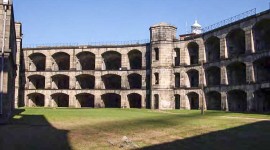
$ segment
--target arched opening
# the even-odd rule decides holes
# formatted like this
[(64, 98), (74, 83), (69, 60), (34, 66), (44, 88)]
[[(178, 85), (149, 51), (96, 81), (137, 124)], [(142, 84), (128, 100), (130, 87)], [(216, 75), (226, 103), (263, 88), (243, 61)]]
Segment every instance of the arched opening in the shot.
[(244, 63), (240, 62), (236, 62), (229, 64), (227, 67), (227, 74), (229, 85), (238, 85), (245, 84), (246, 82), (246, 65)]
[(180, 95), (179, 94), (175, 94), (174, 96), (175, 100), (175, 109), (180, 109), (181, 108)]
[(33, 75), (28, 77), (29, 81), (29, 89), (45, 89), (45, 77), (40, 75)]
[(206, 95), (206, 105), (208, 110), (221, 110), (221, 94), (219, 92), (213, 91), (212, 92), (208, 92)]
[(254, 95), (255, 97), (255, 106), (257, 111), (260, 112), (270, 112), (270, 88), (265, 88), (267, 89), (262, 89), (255, 91)]
[(207, 86), (215, 86), (220, 85), (221, 79), (220, 68), (215, 66), (211, 67), (210, 67), (206, 69), (206, 78)]
[(176, 73), (174, 74), (175, 78), (175, 88), (180, 88), (180, 73)]
[(110, 51), (106, 52), (102, 54), (103, 60), (104, 60), (105, 70), (119, 70), (121, 67), (121, 54), (115, 51)]
[(158, 94), (154, 94), (154, 109), (159, 109), (159, 95)]
[(80, 86), (78, 87), (76, 88), (83, 89), (94, 89), (95, 85), (95, 76), (83, 74), (76, 76), (77, 84)]
[(142, 106), (142, 96), (140, 94), (134, 93), (132, 93), (128, 95), (128, 100), (130, 108), (141, 108)]
[(257, 83), (268, 82), (270, 81), (270, 57), (264, 57), (262, 58), (261, 58), (253, 62), (254, 69), (256, 80)]
[(254, 38), (256, 51), (258, 51), (269, 50), (270, 48), (270, 19), (265, 19), (256, 23), (253, 29)]
[(66, 53), (62, 52), (58, 52), (52, 55), (52, 56), (55, 62), (56, 63), (52, 66), (54, 66), (54, 70), (60, 70), (58, 71), (65, 70), (69, 70), (70, 68), (70, 55)]
[(190, 87), (198, 87), (199, 85), (199, 72), (197, 70), (193, 69), (192, 69), (188, 71), (187, 74), (189, 79), (190, 85)]
[(190, 109), (199, 109), (199, 95), (197, 93), (193, 92), (187, 94), (190, 106)]
[(80, 68), (78, 69), (85, 70), (95, 70), (95, 54), (94, 54), (90, 52), (84, 51), (85, 52), (81, 52), (77, 54), (77, 59), (78, 57)]
[(108, 75), (103, 75), (102, 78), (103, 84), (104, 82), (105, 89), (121, 89), (121, 76), (113, 74), (106, 74)]
[(228, 92), (228, 101), (229, 111), (233, 111), (237, 112), (246, 111), (247, 109), (247, 97), (246, 92), (245, 92), (241, 90), (233, 90)]
[(187, 47), (188, 49), (188, 51), (190, 59), (190, 65), (194, 65), (199, 63), (199, 45), (195, 42), (190, 42)]
[(86, 93), (80, 93), (82, 94), (78, 94), (76, 95), (76, 99), (77, 99), (80, 106), (80, 107), (84, 108), (82, 107), (89, 107), (94, 108), (94, 95)]
[(46, 56), (44, 54), (38, 53), (33, 53), (35, 54), (31, 54), (29, 57), (32, 62), (30, 65), (30, 71), (45, 71), (46, 65)]
[(176, 66), (180, 66), (180, 48), (176, 48), (174, 49), (175, 55), (175, 59), (174, 57), (175, 65)]
[(106, 93), (108, 94), (103, 94), (101, 97), (104, 103), (106, 109), (107, 108), (121, 108), (121, 96), (117, 94), (111, 93)]
[(159, 73), (154, 73), (155, 81), (154, 80), (155, 85), (158, 85), (159, 83)]
[(32, 103), (30, 107), (44, 107), (45, 105), (45, 98), (43, 97), (46, 97), (42, 94), (38, 93), (33, 93), (28, 95), (28, 99), (31, 100)]
[(56, 75), (52, 76), (53, 89), (69, 89), (69, 76), (65, 75)]
[(157, 62), (159, 59), (159, 48), (154, 48), (154, 53), (155, 51), (154, 55), (155, 53), (155, 57), (154, 57)]
[(227, 44), (228, 55), (230, 58), (233, 57), (238, 56), (244, 54), (245, 54), (245, 49), (246, 51), (245, 44), (245, 32), (241, 29), (235, 29), (231, 31), (230, 31), (226, 38)]
[(58, 108), (59, 107), (69, 107), (69, 95), (62, 93), (55, 93), (57, 94), (53, 94), (51, 95), (52, 99), (53, 100), (54, 100)]
[(130, 69), (142, 69), (142, 53), (138, 50), (131, 50), (128, 54), (129, 61), (130, 65)]
[(134, 73), (129, 75), (128, 76), (128, 80), (130, 87), (130, 89), (141, 89), (142, 87), (142, 76), (139, 74)]
[(218, 61), (220, 58), (220, 39), (217, 37), (213, 36), (209, 38), (208, 38), (205, 43), (206, 51), (206, 56), (207, 62), (209, 62)]

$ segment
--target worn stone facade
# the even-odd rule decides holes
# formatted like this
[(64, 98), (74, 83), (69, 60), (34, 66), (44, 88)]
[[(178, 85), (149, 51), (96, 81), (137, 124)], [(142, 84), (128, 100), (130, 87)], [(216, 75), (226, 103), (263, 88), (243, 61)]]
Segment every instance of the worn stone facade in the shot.
[(254, 111), (263, 112), (270, 111), (270, 10), (266, 11), (201, 34), (189, 34), (176, 37), (177, 27), (165, 23), (161, 23), (150, 27), (150, 42), (144, 44), (122, 45), (85, 46), (49, 47), (23, 48), (19, 54), (21, 60), (20, 75), (21, 79), (20, 90), (21, 95), (17, 95), (17, 105), (33, 107), (39, 106), (44, 107), (90, 107), (101, 108), (99, 107), (169, 109), (199, 109), (203, 107), (210, 110), (243, 111)]

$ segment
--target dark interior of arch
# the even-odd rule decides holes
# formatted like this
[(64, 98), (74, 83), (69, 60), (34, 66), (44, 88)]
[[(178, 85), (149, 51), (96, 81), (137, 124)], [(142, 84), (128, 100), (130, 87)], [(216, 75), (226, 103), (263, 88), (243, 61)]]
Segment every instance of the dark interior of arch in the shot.
[(227, 41), (227, 45), (228, 55), (229, 57), (233, 57), (238, 56), (242, 54), (245, 54), (245, 32), (241, 29), (237, 29), (233, 30), (228, 34), (226, 39)]
[(187, 72), (189, 79), (190, 83), (190, 87), (198, 87), (199, 85), (199, 74), (197, 70), (190, 70)]
[(76, 78), (82, 90), (83, 89), (94, 89), (95, 85), (95, 77), (90, 75), (78, 75), (80, 76), (76, 76)]
[(134, 74), (136, 73), (128, 75), (128, 80), (130, 87), (130, 89), (141, 89), (142, 87), (142, 76), (139, 74)]
[(69, 89), (69, 76), (63, 75), (56, 75), (52, 77), (52, 81), (56, 84), (57, 89)]
[(107, 108), (121, 108), (121, 96), (117, 94), (111, 93), (107, 93), (109, 94), (105, 94), (101, 96), (102, 99), (104, 103), (106, 109)]
[(133, 50), (129, 52), (128, 55), (130, 65), (130, 69), (141, 69), (142, 67), (142, 53), (140, 51), (136, 50)]
[(191, 93), (190, 93), (187, 95), (189, 100), (190, 105), (190, 109), (199, 109), (199, 95), (197, 93), (193, 92)]
[(33, 94), (28, 95), (28, 98), (32, 100), (33, 104), (37, 107), (44, 107), (45, 103), (44, 95), (42, 94), (37, 93), (33, 93)]
[(192, 42), (188, 44), (188, 50), (190, 58), (190, 63), (191, 65), (198, 64), (199, 62), (199, 45), (197, 43), (193, 42)]
[(79, 62), (81, 66), (81, 70), (95, 70), (95, 55), (93, 53), (89, 52), (82, 52), (78, 54), (77, 55), (78, 60), (79, 58)]
[(61, 93), (56, 93), (58, 94), (54, 94), (53, 93), (52, 98), (56, 103), (58, 108), (59, 107), (69, 107), (69, 95)]
[(180, 66), (180, 48), (176, 48), (174, 49), (175, 55), (175, 59), (174, 57), (175, 61), (175, 66)]
[(102, 54), (103, 59), (105, 64), (106, 70), (119, 70), (121, 67), (121, 54), (117, 52), (113, 51), (108, 51), (110, 52), (104, 52), (106, 53)]
[(206, 94), (206, 102), (207, 110), (221, 110), (221, 94), (217, 92), (210, 92)]
[(81, 106), (82, 107), (89, 107), (94, 108), (94, 95), (85, 93), (81, 94), (76, 95), (76, 99), (77, 99)]
[(230, 85), (236, 85), (245, 84), (246, 82), (246, 65), (243, 63), (239, 62), (235, 62), (227, 66), (227, 73), (228, 81)]
[(261, 112), (270, 112), (270, 88), (266, 88), (258, 90), (257, 90), (254, 94), (256, 100), (255, 103), (255, 107), (256, 111)]
[(158, 94), (154, 94), (154, 109), (159, 109), (159, 95)]
[(57, 53), (52, 56), (55, 61), (55, 62), (57, 65), (58, 66), (58, 70), (69, 70), (70, 68), (70, 58), (69, 54), (63, 52), (59, 52)]
[(40, 53), (36, 53), (34, 54), (33, 54), (29, 56), (36, 68), (36, 70), (31, 70), (34, 71), (45, 71), (46, 65), (46, 56)]
[(206, 78), (207, 86), (213, 86), (220, 85), (221, 79), (220, 68), (218, 67), (211, 67), (207, 69), (206, 72)]
[(263, 82), (269, 82), (270, 80), (270, 57), (265, 57), (260, 59), (259, 59), (254, 62), (254, 68), (256, 80), (256, 82), (260, 83)]
[(176, 73), (174, 74), (175, 78), (175, 88), (179, 88), (180, 86), (180, 73)]
[(207, 39), (205, 44), (206, 48), (206, 53), (207, 61), (209, 62), (218, 61), (220, 58), (220, 39), (217, 37), (213, 36)]
[(104, 84), (106, 90), (107, 89), (121, 89), (121, 76), (112, 74), (110, 74), (102, 76), (102, 80)]
[(29, 82), (31, 82), (34, 86), (35, 89), (45, 89), (45, 77), (43, 76), (38, 75), (34, 75), (29, 77)]
[(255, 25), (253, 29), (255, 44), (256, 51), (269, 50), (270, 48), (270, 19), (267, 19), (263, 20), (259, 22)]
[(180, 95), (179, 94), (175, 94), (174, 96), (175, 100), (175, 109), (180, 109), (181, 105), (180, 99)]
[(240, 90), (234, 90), (229, 92), (228, 91), (228, 96), (227, 98), (229, 107), (229, 111), (242, 112), (247, 110), (247, 96), (245, 92)]
[(131, 108), (141, 108), (142, 106), (142, 96), (141, 95), (136, 93), (133, 93), (128, 95), (128, 99), (130, 107)]

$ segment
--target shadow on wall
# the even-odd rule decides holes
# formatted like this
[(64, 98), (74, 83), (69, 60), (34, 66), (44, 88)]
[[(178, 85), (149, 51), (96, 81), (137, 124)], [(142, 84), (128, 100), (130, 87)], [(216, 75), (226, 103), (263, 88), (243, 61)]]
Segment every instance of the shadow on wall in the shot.
[(260, 150), (269, 150), (270, 148), (269, 136), (270, 130), (270, 121), (262, 121), (246, 125), (228, 129), (214, 132), (189, 138), (186, 138), (182, 140), (178, 140), (171, 142), (154, 145), (147, 147), (141, 148), (141, 150), (157, 150), (161, 149), (172, 150), (210, 150), (214, 149), (223, 150), (249, 150), (253, 149)]
[(68, 140), (67, 136), (68, 132), (67, 130), (59, 130), (55, 128), (48, 122), (44, 116), (40, 115), (19, 115), (25, 110), (15, 110), (15, 114), (13, 115), (17, 115), (21, 118), (15, 119), (11, 119), (9, 123), (5, 125), (0, 125), (0, 149), (3, 150), (30, 150), (34, 149), (39, 150), (71, 150)]

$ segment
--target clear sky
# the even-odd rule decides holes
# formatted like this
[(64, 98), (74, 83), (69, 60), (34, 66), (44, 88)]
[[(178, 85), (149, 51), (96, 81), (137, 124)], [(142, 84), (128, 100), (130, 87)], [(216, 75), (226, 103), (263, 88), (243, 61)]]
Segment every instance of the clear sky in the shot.
[(202, 26), (207, 26), (249, 10), (256, 7), (258, 12), (268, 9), (270, 0), (13, 0), (15, 12), (15, 20), (23, 23), (24, 45), (33, 44), (62, 43), (73, 43), (86, 44), (90, 42), (123, 41), (138, 40), (149, 39), (149, 27), (160, 22), (167, 22), (178, 27), (178, 34), (186, 33), (186, 21), (188, 25), (188, 30), (196, 18)]

